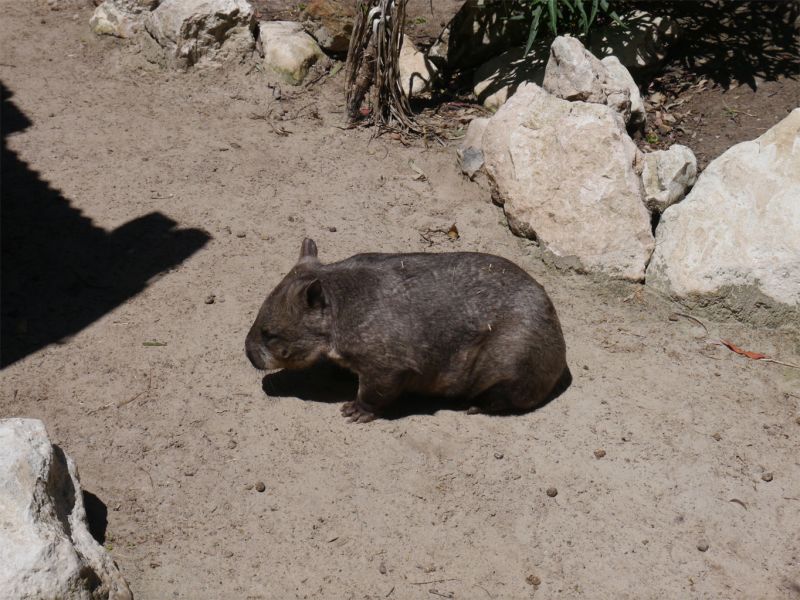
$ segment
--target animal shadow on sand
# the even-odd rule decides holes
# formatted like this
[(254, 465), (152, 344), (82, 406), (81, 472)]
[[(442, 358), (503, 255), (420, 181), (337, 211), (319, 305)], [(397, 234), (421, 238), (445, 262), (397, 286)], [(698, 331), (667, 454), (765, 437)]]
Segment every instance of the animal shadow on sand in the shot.
[[(315, 402), (334, 403), (342, 403), (356, 399), (358, 389), (358, 378), (355, 374), (328, 361), (322, 361), (310, 367), (296, 370), (283, 370), (266, 375), (262, 381), (262, 389), (270, 397), (292, 397)], [(389, 420), (393, 420), (414, 415), (432, 415), (441, 410), (466, 410), (470, 405), (468, 400), (461, 398), (451, 398), (405, 393), (397, 401), (394, 406), (380, 417)], [(567, 368), (551, 394), (537, 409), (546, 405), (557, 398), (569, 388), (572, 382), (571, 371)], [(519, 413), (505, 413), (497, 416), (511, 416)]]

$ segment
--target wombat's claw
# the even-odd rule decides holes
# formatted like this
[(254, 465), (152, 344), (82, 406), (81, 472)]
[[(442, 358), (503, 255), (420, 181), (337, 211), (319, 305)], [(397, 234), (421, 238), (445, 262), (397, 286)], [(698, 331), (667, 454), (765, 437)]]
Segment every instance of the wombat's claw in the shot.
[(341, 409), (343, 416), (349, 417), (348, 421), (352, 423), (367, 423), (375, 419), (375, 415), (359, 407), (356, 401), (352, 401), (344, 404)]

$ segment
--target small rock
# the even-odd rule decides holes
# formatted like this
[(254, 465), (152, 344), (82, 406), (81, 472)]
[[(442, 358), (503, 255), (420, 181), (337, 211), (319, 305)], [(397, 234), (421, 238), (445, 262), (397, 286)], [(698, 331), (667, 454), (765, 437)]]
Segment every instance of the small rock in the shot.
[(631, 118), (631, 88), (639, 90), (628, 73), (626, 77), (622, 75), (627, 70), (617, 62), (611, 64), (613, 73), (599, 60), (587, 50), (577, 38), (562, 36), (558, 36), (552, 43), (542, 86), (547, 91), (560, 98), (572, 101), (580, 101), (607, 105), (620, 114), (626, 124)]
[(704, 541), (700, 541), (697, 545), (697, 549), (701, 552), (705, 552), (709, 549), (709, 545), (708, 543)]
[(649, 210), (662, 213), (670, 206), (682, 200), (697, 180), (697, 162), (694, 154), (688, 147), (676, 144), (671, 146), (668, 150), (661, 150), (645, 154), (642, 175), (642, 179), (645, 191), (645, 203)]
[(244, 231), (239, 231), (236, 233), (236, 237), (239, 238), (245, 238), (246, 236), (246, 232)]
[(602, 458), (606, 456), (606, 451), (603, 449), (596, 449), (594, 452), (594, 456), (598, 459)]
[(408, 36), (404, 35), (399, 57), (399, 65), (400, 83), (405, 93), (409, 97), (423, 93), (429, 90), (431, 85), (437, 74), (437, 69), (428, 59), (425, 54), (419, 51)]
[(499, 452), (495, 452), (494, 455), (495, 458), (499, 460), (504, 458), (504, 454)]
[(337, 232), (337, 228), (334, 226), (330, 226), (329, 228), (328, 226), (328, 231), (332, 233), (333, 233)]
[(767, 482), (771, 482), (773, 479), (773, 474), (770, 472), (764, 472), (761, 477), (763, 481)]
[(531, 574), (526, 577), (526, 582), (530, 585), (534, 586), (538, 586), (541, 584), (541, 580), (538, 576)]
[(711, 437), (716, 441), (720, 441), (721, 439), (721, 434), (717, 432), (715, 432)]
[(214, 304), (216, 297), (214, 293), (207, 295), (204, 301), (205, 304)]
[(265, 491), (266, 487), (264, 483), (265, 482), (260, 481), (255, 484), (255, 488), (257, 492), (262, 493)]
[(622, 441), (627, 442), (629, 442), (631, 439), (631, 434), (629, 433), (627, 434), (626, 434), (621, 437)]
[(381, 562), (379, 567), (379, 571), (382, 575), (386, 575), (387, 573), (387, 569), (384, 563), (382, 562)]
[(546, 490), (546, 492), (547, 496), (552, 497), (550, 498), (557, 496), (558, 492), (556, 487), (551, 487)]
[(260, 41), (264, 57), (264, 64), (286, 82), (292, 85), (300, 85), (312, 66), (325, 56), (313, 38), (303, 31), (303, 27), (298, 23), (290, 21), (274, 21), (266, 22), (262, 21), (259, 25), (260, 29)]
[(227, 447), (230, 449), (235, 449), (237, 446), (237, 442), (234, 440), (229, 440), (227, 444)]

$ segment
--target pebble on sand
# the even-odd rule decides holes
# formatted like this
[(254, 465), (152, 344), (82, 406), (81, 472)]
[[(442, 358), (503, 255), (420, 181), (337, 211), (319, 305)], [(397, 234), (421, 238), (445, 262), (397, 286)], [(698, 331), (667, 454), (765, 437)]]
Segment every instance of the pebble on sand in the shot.
[(552, 497), (550, 498), (555, 497), (558, 493), (557, 489), (555, 487), (551, 487), (546, 490), (546, 492), (547, 496)]
[(255, 488), (257, 492), (262, 493), (265, 491), (266, 487), (264, 483), (265, 482), (260, 481), (255, 484)]
[(606, 451), (603, 449), (596, 449), (594, 452), (594, 456), (598, 459), (600, 459), (606, 456)]
[(697, 549), (701, 552), (705, 552), (709, 549), (709, 545), (708, 543), (704, 541), (700, 541), (697, 545)]
[(534, 586), (538, 586), (541, 584), (541, 580), (538, 576), (531, 574), (526, 577), (526, 582), (530, 585)]
[(768, 482), (772, 481), (773, 479), (773, 474), (770, 472), (764, 472), (761, 477), (763, 481)]

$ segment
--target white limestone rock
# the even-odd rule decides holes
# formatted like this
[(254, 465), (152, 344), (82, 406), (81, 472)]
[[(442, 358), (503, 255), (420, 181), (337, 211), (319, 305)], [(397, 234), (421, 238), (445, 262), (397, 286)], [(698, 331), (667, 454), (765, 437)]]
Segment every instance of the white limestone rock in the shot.
[(18, 600), (65, 599), (76, 600), (132, 600), (130, 589), (112, 559), (101, 545), (89, 533), (81, 488), (74, 463), (61, 449), (51, 444), (42, 422), (37, 419), (0, 419), (0, 597)]
[(654, 244), (650, 223), (650, 216), (643, 202), (643, 189), (641, 180), (642, 156), (626, 132), (620, 116), (607, 106), (577, 101), (571, 102), (555, 97), (533, 83), (525, 83), (491, 118), (482, 139), (486, 170), (493, 187), (494, 199), (503, 206), (511, 228), (517, 234), (537, 240), (550, 253), (579, 268), (633, 281), (641, 281)]

